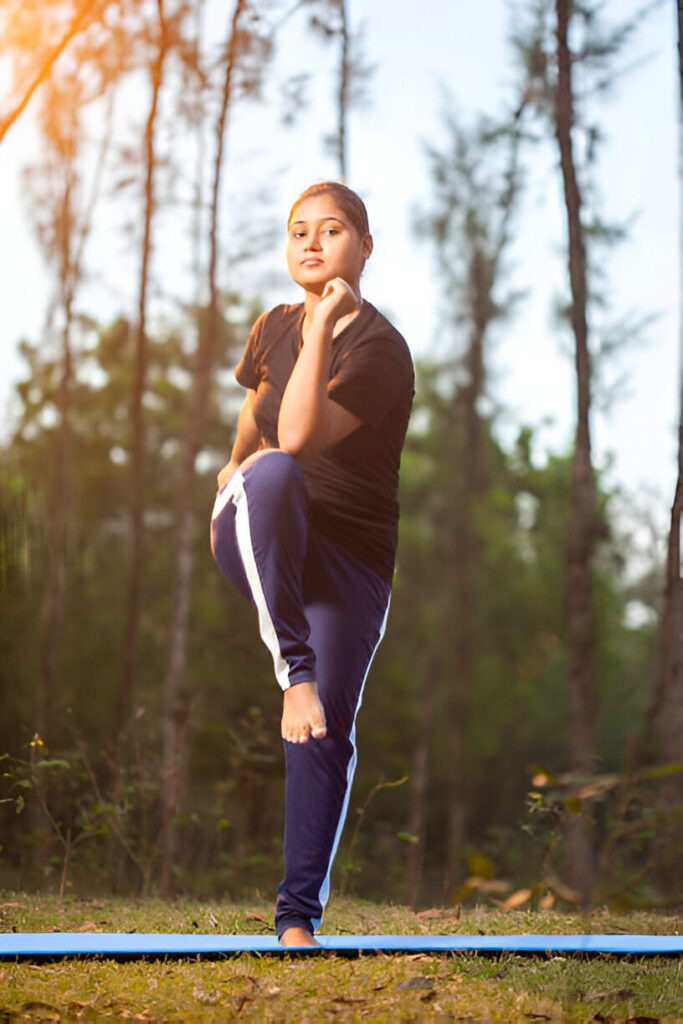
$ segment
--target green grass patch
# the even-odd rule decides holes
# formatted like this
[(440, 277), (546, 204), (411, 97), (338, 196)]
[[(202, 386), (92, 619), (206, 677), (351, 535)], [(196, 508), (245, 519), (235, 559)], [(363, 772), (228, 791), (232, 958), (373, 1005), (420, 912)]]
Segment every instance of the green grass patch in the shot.
[[(282, 1022), (467, 1020), (474, 1021), (615, 1021), (646, 1017), (669, 1022), (683, 1019), (683, 976), (680, 957), (542, 956), (459, 954), (364, 955), (354, 959), (324, 954), (312, 957), (243, 955), (222, 959), (142, 959), (125, 962), (105, 959), (68, 959), (46, 963), (0, 962), (0, 1020), (72, 1020), (135, 1019), (160, 1022), (241, 1020)], [(272, 932), (272, 905), (260, 899), (239, 905), (217, 902), (64, 898), (8, 892), (0, 894), (0, 931), (98, 931), (258, 933)], [(599, 910), (586, 915), (527, 911), (435, 909), (417, 914), (403, 907), (340, 899), (334, 901), (325, 917), (325, 933), (491, 934), (601, 932), (613, 931), (679, 934), (682, 917), (649, 913), (614, 914)]]

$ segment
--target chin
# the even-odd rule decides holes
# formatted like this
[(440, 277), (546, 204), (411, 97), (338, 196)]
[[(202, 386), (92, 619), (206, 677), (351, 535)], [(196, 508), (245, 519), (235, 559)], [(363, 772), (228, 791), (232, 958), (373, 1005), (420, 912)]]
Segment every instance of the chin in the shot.
[(318, 279), (311, 277), (303, 279), (296, 277), (293, 278), (296, 284), (305, 290), (317, 294), (321, 294), (329, 277), (321, 275)]

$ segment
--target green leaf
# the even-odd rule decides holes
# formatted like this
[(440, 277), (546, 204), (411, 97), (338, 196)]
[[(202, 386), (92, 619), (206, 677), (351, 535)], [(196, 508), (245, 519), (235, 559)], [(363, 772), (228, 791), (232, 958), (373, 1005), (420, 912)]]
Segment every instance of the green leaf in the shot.
[(467, 858), (467, 867), (470, 875), (482, 879), (494, 879), (496, 872), (495, 865), (489, 856), (480, 852), (475, 852)]
[(410, 833), (406, 831), (402, 831), (397, 833), (397, 837), (401, 840), (410, 844), (417, 844), (419, 841), (419, 836)]
[(15, 808), (15, 813), (18, 815), (24, 810), (25, 806), (25, 798), (21, 795), (16, 799)]
[(647, 769), (640, 773), (640, 777), (644, 779), (649, 779), (666, 777), (683, 772), (683, 762), (674, 762)]

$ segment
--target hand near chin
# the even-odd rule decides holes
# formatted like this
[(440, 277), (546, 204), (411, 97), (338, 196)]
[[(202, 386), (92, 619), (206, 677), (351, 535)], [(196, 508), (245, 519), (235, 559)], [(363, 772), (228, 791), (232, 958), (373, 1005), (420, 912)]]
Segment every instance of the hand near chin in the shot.
[(341, 318), (356, 311), (360, 306), (360, 298), (345, 279), (339, 277), (335, 277), (326, 282), (320, 301), (316, 310), (316, 314), (323, 315), (334, 323)]

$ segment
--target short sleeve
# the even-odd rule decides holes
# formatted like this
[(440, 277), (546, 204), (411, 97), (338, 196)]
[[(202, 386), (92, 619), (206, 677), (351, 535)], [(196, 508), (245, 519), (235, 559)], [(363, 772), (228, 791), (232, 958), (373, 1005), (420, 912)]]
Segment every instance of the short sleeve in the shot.
[(256, 389), (261, 379), (260, 365), (261, 361), (260, 353), (261, 347), (261, 341), (266, 314), (265, 312), (258, 317), (252, 328), (241, 359), (234, 371), (236, 380), (244, 387)]
[(411, 361), (408, 354), (403, 352), (393, 339), (369, 337), (345, 355), (341, 365), (328, 385), (328, 396), (358, 417), (362, 422), (376, 427), (400, 399), (413, 394), (414, 386), (414, 375)]

